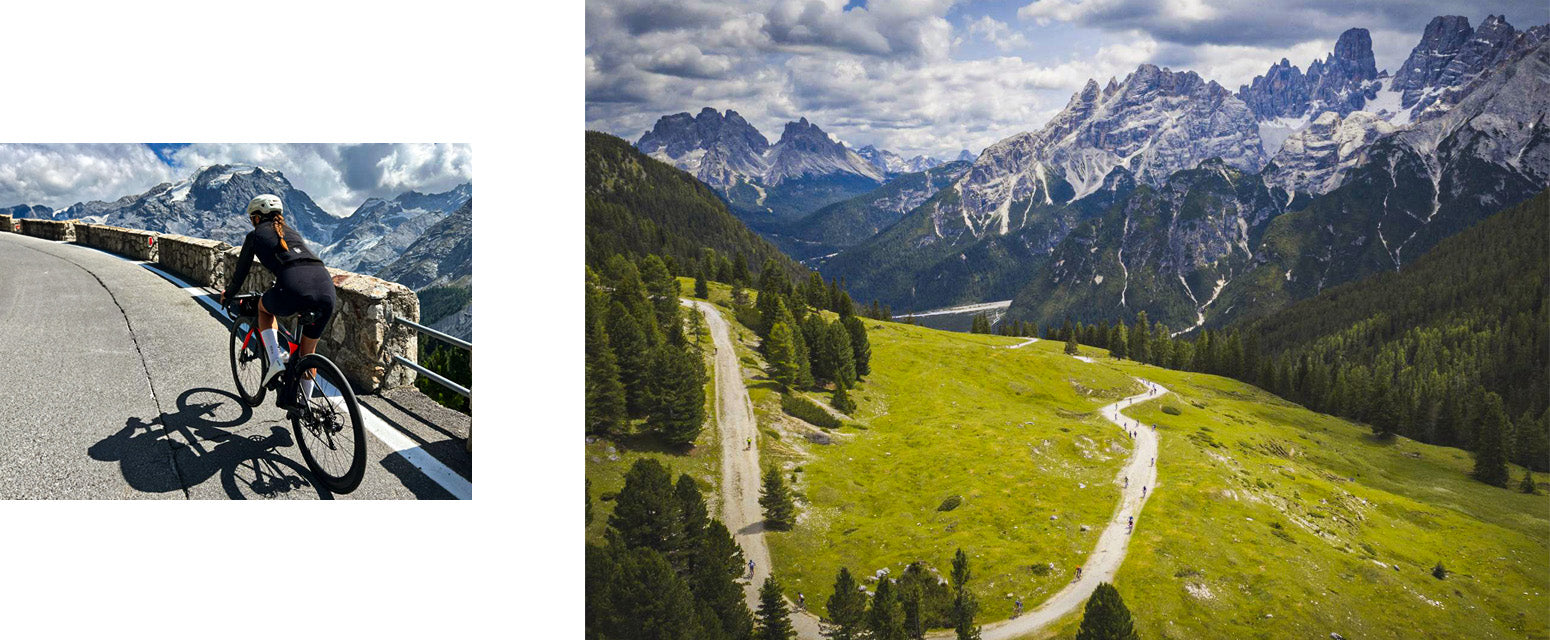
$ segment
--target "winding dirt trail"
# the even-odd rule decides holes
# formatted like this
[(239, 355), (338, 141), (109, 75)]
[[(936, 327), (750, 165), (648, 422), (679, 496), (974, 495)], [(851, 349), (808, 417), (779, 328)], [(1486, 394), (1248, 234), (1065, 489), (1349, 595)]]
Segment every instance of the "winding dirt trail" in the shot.
[[(715, 350), (716, 409), (722, 448), (721, 517), (748, 559), (755, 561), (754, 571), (745, 585), (745, 598), (752, 611), (758, 611), (758, 588), (769, 574), (771, 565), (758, 498), (761, 478), (759, 462), (757, 424), (727, 322), (715, 307), (704, 301), (684, 300), (705, 315)], [(1128, 518), (1138, 517), (1146, 501), (1142, 491), (1155, 489), (1157, 442), (1155, 431), (1120, 413), (1123, 408), (1168, 394), (1168, 389), (1140, 378), (1147, 391), (1099, 408), (1101, 416), (1137, 437), (1131, 456), (1116, 480), (1129, 479), (1118, 507), (1083, 566), (1083, 575), (1024, 616), (983, 626), (982, 640), (1007, 640), (1038, 631), (1082, 606), (1100, 582), (1112, 582), (1124, 558), (1129, 543)], [(822, 640), (820, 620), (809, 611), (797, 611), (793, 605), (791, 619), (800, 640)], [(807, 594), (811, 607), (821, 607), (828, 594)], [(934, 638), (951, 637), (952, 633), (939, 631), (928, 636)], [(1009, 348), (1015, 349), (1032, 344), (1039, 339), (1033, 338)]]
[[(722, 508), (721, 519), (743, 551), (745, 558), (754, 562), (754, 569), (744, 587), (746, 600), (751, 611), (757, 612), (759, 604), (759, 588), (770, 573), (771, 562), (764, 535), (764, 524), (759, 500), (761, 477), (759, 458), (757, 424), (727, 322), (713, 305), (702, 301), (683, 301), (699, 310), (706, 318), (715, 350), (716, 411), (721, 441), (721, 488)], [(818, 620), (809, 614), (794, 611), (791, 620), (802, 640), (818, 640), (822, 638)]]
[(1100, 582), (1112, 582), (1125, 556), (1129, 542), (1128, 517), (1139, 517), (1146, 500), (1156, 485), (1157, 436), (1153, 429), (1121, 414), (1121, 409), (1165, 395), (1169, 391), (1160, 385), (1138, 378), (1146, 387), (1146, 391), (1100, 408), (1101, 415), (1127, 432), (1136, 434), (1135, 445), (1130, 459), (1120, 472), (1120, 477), (1129, 479), (1128, 486), (1123, 489), (1120, 503), (1099, 538), (1097, 545), (1082, 566), (1082, 576), (1025, 615), (985, 626), (982, 631), (982, 640), (1007, 640), (1035, 632), (1081, 607)]

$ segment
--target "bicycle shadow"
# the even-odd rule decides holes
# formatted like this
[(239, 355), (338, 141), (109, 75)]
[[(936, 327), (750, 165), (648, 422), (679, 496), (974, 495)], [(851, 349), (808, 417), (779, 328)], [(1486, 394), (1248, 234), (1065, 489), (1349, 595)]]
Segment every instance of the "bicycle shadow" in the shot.
[(267, 434), (242, 434), (234, 429), (249, 422), (255, 413), (230, 391), (195, 387), (184, 392), (177, 398), (176, 411), (149, 418), (129, 417), (123, 428), (88, 448), (88, 455), (97, 461), (118, 462), (125, 481), (136, 490), (153, 493), (186, 491), (219, 475), (223, 491), (232, 499), (272, 499), (315, 494), (318, 499), (332, 499), (334, 494), (314, 479), (306, 465), (280, 453), (279, 448), (295, 446), (288, 428), (271, 424)]

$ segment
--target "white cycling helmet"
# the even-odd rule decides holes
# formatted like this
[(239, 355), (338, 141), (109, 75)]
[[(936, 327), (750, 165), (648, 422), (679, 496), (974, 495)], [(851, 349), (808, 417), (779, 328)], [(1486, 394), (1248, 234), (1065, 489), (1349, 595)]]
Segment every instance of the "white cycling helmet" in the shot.
[(252, 199), (247, 206), (247, 213), (251, 216), (266, 217), (272, 214), (276, 214), (283, 213), (283, 203), (279, 197), (271, 194), (263, 194)]

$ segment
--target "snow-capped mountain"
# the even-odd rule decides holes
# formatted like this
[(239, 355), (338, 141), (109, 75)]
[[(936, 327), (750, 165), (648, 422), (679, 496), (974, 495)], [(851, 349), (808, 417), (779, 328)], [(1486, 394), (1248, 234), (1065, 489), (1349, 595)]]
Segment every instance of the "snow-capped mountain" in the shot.
[(1379, 84), (1370, 35), (1367, 29), (1353, 28), (1340, 35), (1333, 51), (1325, 60), (1313, 60), (1305, 74), (1285, 58), (1270, 68), (1266, 75), (1256, 77), (1250, 84), (1241, 86), (1237, 94), (1260, 121), (1271, 121), (1282, 118), (1299, 119), (1330, 111), (1343, 115), (1363, 108), (1367, 100), (1375, 98)]
[(1253, 264), (1254, 246), (1267, 224), (1286, 211), (1291, 199), (1283, 190), (1263, 183), (1258, 176), (1213, 159), (1172, 175), (1155, 189), (1139, 189), (1099, 216), (1083, 221), (1058, 243), (1015, 297), (1008, 311), (1008, 318), (1047, 323), (1068, 315), (1088, 322), (1126, 320), (1145, 310), (1152, 319), (1179, 331), (1203, 325), (1224, 287)]
[(728, 109), (724, 116), (711, 107), (704, 107), (696, 117), (686, 113), (662, 116), (650, 131), (644, 134), (636, 144), (641, 151), (690, 173), (703, 182), (717, 188), (726, 189), (742, 179), (763, 177), (767, 169), (765, 156), (770, 147), (768, 140), (754, 127), (733, 110)]
[(471, 198), (471, 183), (464, 183), (446, 192), (426, 195), (411, 190), (390, 200), (370, 197), (353, 213), (339, 223), (334, 242), (321, 249), (321, 256), (333, 267), (361, 273), (374, 273), (396, 259), (429, 228), (444, 218)]
[(402, 252), (397, 258), (375, 274), (377, 277), (396, 282), (417, 290), (429, 287), (451, 285), (472, 277), (472, 203), (470, 199), (464, 201), (457, 209), (433, 225)]
[(873, 145), (868, 145), (855, 150), (857, 154), (870, 163), (879, 171), (889, 178), (900, 175), (919, 172), (939, 166), (944, 163), (932, 157), (920, 155), (907, 159), (892, 151), (878, 149)]
[(21, 204), (13, 206), (0, 208), (0, 214), (10, 215), (14, 219), (21, 219), (25, 218), (49, 220), (54, 219), (54, 209), (43, 205), (31, 205)]
[(853, 174), (882, 183), (885, 171), (836, 140), (805, 118), (786, 123), (780, 139), (773, 145), (754, 127), (731, 109), (723, 115), (707, 106), (696, 117), (685, 113), (663, 116), (635, 145), (641, 151), (690, 173), (710, 186), (727, 189), (741, 182), (758, 182), (771, 187), (791, 178), (837, 174)]
[(1444, 108), (1462, 98), (1465, 90), (1484, 73), (1508, 59), (1531, 49), (1546, 38), (1547, 26), (1541, 25), (1520, 33), (1501, 16), (1491, 15), (1476, 29), (1472, 29), (1466, 16), (1438, 16), (1429, 23), (1420, 42), (1392, 80), (1389, 90), (1400, 94), (1400, 107), (1412, 113), (1412, 119), (1418, 119), (1439, 101)]
[(734, 111), (728, 110), (724, 115), (707, 106), (696, 117), (683, 113), (661, 117), (636, 143), (636, 147), (649, 156), (688, 172), (725, 195), (734, 213), (756, 228), (799, 218), (825, 205), (868, 192), (886, 181), (887, 173), (804, 118), (786, 124), (779, 140), (773, 144)]
[(1209, 158), (1222, 158), (1229, 166), (1256, 172), (1265, 162), (1253, 115), (1242, 101), (1213, 81), (1205, 81), (1192, 71), (1172, 71), (1144, 63), (1121, 82), (1111, 79), (1104, 89), (1091, 79), (1041, 131), (1014, 135), (987, 148), (975, 161), (969, 173), (952, 187), (959, 198), (940, 203), (935, 214), (939, 234), (955, 234), (960, 226), (971, 235), (1005, 234), (1026, 224), (1035, 205), (1051, 205), (1079, 199), (1103, 187), (1106, 177), (1121, 168), (1143, 184), (1157, 185), (1177, 170), (1188, 169)]
[(776, 186), (786, 180), (805, 177), (816, 177), (834, 174), (852, 174), (869, 178), (881, 184), (884, 180), (883, 172), (811, 123), (805, 117), (796, 122), (787, 122), (778, 142), (769, 148), (765, 156), (767, 168), (762, 178), (767, 185)]
[(1398, 128), (1439, 116), (1470, 93), (1495, 68), (1544, 42), (1549, 27), (1541, 25), (1520, 33), (1500, 16), (1488, 16), (1477, 31), (1464, 16), (1438, 16), (1431, 21), (1404, 65), (1391, 77), (1373, 69), (1370, 37), (1365, 29), (1346, 30), (1328, 58), (1312, 62), (1306, 75), (1284, 59), (1240, 89), (1238, 94), (1256, 114), (1260, 136), (1275, 165), (1282, 170), (1274, 182), (1293, 190), (1322, 194), (1335, 188), (1366, 146)]
[(75, 219), (125, 227), (208, 238), (239, 244), (252, 227), (245, 213), (248, 202), (259, 194), (278, 195), (284, 201), (286, 222), (314, 245), (322, 246), (331, 241), (340, 220), (322, 209), (305, 193), (295, 188), (280, 172), (259, 167), (232, 165), (214, 165), (199, 169), (188, 179), (175, 183), (161, 183), (143, 194), (127, 196), (110, 203), (99, 201), (75, 204), (62, 211), (54, 212), (54, 219)]
[(1325, 111), (1304, 128), (1291, 134), (1283, 143), (1279, 152), (1264, 172), (1265, 183), (1281, 187), (1292, 193), (1300, 191), (1323, 194), (1341, 185), (1346, 173), (1360, 158), (1363, 151), (1379, 137), (1393, 132), (1398, 128), (1376, 114), (1364, 111), (1353, 111), (1343, 116), (1335, 111)]

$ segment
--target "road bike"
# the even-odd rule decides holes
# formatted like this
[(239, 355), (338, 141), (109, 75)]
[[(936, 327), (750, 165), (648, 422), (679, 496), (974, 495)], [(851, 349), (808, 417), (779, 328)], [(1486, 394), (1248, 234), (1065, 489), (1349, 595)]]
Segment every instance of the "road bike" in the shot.
[(293, 357), (298, 347), (299, 326), (319, 319), (312, 311), (282, 319), (278, 324), (277, 334), (287, 361), (284, 371), (266, 386), (262, 384), (268, 373), (269, 366), (262, 334), (257, 325), (258, 293), (235, 295), (225, 304), (232, 320), (230, 344), (231, 366), (239, 397), (247, 406), (258, 407), (267, 391), (275, 391), (278, 397), (297, 397), (302, 379), (312, 379), (313, 389), (288, 414), (305, 462), (329, 490), (342, 494), (354, 491), (363, 479), (366, 459), (364, 430), (360, 407), (349, 382), (333, 362), (319, 353), (308, 354), (298, 359)]

